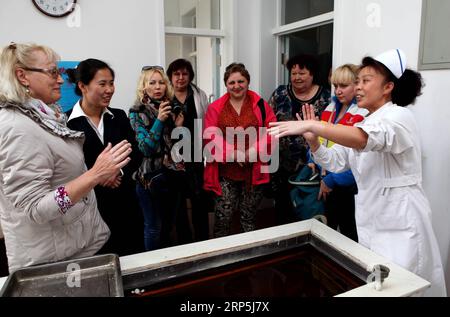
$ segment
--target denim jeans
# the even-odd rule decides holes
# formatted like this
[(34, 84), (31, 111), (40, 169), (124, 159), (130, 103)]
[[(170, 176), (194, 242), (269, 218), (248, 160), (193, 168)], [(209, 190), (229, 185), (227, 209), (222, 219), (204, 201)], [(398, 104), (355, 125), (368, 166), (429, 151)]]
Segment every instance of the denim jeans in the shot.
[(164, 214), (164, 210), (167, 203), (168, 190), (165, 176), (162, 174), (160, 177), (156, 177), (152, 182), (150, 188), (146, 189), (137, 181), (136, 191), (143, 214), (144, 218), (144, 238), (145, 250), (149, 251), (161, 248), (161, 239), (162, 217)]

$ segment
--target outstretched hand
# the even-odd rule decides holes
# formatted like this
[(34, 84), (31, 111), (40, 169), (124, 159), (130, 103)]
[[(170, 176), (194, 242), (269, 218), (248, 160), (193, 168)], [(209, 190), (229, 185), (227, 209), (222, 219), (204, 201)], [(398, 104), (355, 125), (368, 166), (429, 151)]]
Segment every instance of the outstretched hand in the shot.
[[(298, 120), (301, 121), (319, 121), (319, 118), (315, 116), (314, 108), (312, 105), (308, 104), (304, 104), (302, 108), (303, 120), (302, 119), (298, 113), (296, 115)], [(310, 144), (316, 142), (318, 137), (317, 135), (311, 132), (306, 132), (302, 134), (304, 135), (303, 136), (308, 143)]]
[(294, 135), (301, 135), (307, 132), (309, 127), (307, 121), (282, 121), (280, 122), (270, 122), (269, 125), (268, 134), (278, 139), (284, 137)]
[(294, 135), (302, 135), (308, 143), (312, 149), (317, 149), (320, 145), (318, 137), (314, 132), (314, 128), (318, 127), (319, 119), (315, 117), (313, 105), (305, 104), (302, 108), (303, 120), (299, 114), (296, 114), (298, 121), (294, 121), (274, 122), (269, 123), (269, 127), (268, 134), (277, 138)]
[(268, 131), (269, 135), (279, 138), (292, 135), (303, 135), (306, 139), (310, 138), (315, 135), (311, 132), (313, 126), (312, 122), (317, 121), (314, 115), (314, 108), (310, 105), (306, 105), (302, 106), (303, 120), (298, 112), (296, 115), (298, 121), (291, 121), (273, 122), (269, 123), (269, 127)]

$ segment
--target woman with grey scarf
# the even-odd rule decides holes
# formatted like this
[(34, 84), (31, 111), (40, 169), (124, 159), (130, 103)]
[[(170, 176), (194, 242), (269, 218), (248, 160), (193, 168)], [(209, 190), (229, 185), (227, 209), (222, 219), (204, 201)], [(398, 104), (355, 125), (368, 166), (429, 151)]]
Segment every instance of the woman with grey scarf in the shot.
[(93, 167), (88, 170), (85, 166), (82, 147), (85, 134), (71, 130), (66, 127), (66, 117), (56, 103), (61, 97), (60, 88), (64, 81), (57, 66), (58, 56), (52, 49), (41, 45), (12, 43), (1, 50), (0, 55), (0, 219), (4, 234), (10, 272), (19, 268), (36, 264), (60, 261), (94, 255), (108, 239), (110, 232), (99, 213), (93, 187), (115, 177), (128, 162), (131, 149), (130, 144), (125, 140), (113, 147), (109, 143), (98, 157)]

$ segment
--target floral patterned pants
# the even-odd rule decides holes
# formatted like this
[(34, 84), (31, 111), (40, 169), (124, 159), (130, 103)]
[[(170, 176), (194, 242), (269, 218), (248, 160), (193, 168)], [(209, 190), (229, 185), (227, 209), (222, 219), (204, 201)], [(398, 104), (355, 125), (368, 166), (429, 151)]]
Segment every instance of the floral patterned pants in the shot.
[(221, 178), (220, 183), (222, 190), (222, 196), (216, 197), (214, 236), (215, 238), (230, 235), (231, 231), (231, 227), (234, 211), (240, 211), (240, 223), (243, 231), (246, 232), (255, 230), (256, 226), (256, 218), (257, 208), (263, 197), (261, 186), (252, 186), (251, 188), (247, 189), (244, 182), (229, 180), (230, 179)]

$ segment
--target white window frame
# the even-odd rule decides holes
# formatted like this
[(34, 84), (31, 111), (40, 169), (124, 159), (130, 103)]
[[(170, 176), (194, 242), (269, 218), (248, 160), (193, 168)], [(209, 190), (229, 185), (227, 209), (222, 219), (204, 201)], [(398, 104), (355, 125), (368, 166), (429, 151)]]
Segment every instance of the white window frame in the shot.
[[(165, 43), (165, 36), (169, 35), (178, 36), (182, 36), (205, 37), (213, 39), (220, 39), (222, 48), (219, 57), (220, 71), (221, 75), (224, 72), (226, 63), (230, 60), (234, 59), (234, 30), (233, 23), (235, 14), (233, 15), (235, 8), (234, 0), (220, 0), (220, 29), (191, 28), (179, 27), (165, 27), (165, 21), (163, 21), (164, 29), (164, 39), (162, 43)], [(219, 94), (216, 98), (219, 98), (224, 91), (222, 85), (220, 85)], [(164, 0), (161, 0), (163, 5), (163, 17), (164, 15)], [(220, 75), (218, 79), (220, 82)], [(165, 44), (164, 49), (165, 51)]]
[[(276, 70), (277, 85), (283, 84), (284, 80), (280, 65), (282, 65), (282, 46), (281, 37), (289, 34), (317, 27), (331, 23), (334, 23), (334, 11), (329, 12), (319, 15), (287, 24), (281, 25), (282, 4), (282, 0), (277, 0), (277, 27), (271, 30), (273, 36), (277, 37), (277, 48), (276, 61), (277, 65)], [(336, 7), (333, 9), (336, 10)]]
[(201, 37), (218, 38), (222, 39), (225, 38), (225, 33), (223, 30), (203, 29), (192, 28), (174, 27), (165, 27), (165, 35), (189, 36)]

